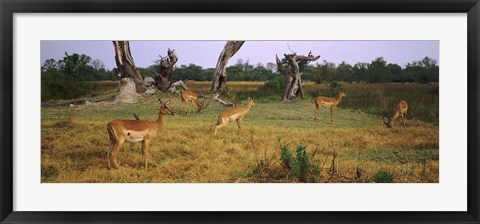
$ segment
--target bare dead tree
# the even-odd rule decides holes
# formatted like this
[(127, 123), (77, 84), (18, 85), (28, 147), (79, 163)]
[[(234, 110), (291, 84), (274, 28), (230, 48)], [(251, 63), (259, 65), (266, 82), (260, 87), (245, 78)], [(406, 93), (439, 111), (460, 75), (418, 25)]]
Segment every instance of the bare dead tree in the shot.
[(228, 60), (239, 50), (244, 43), (246, 41), (228, 41), (225, 46), (220, 55), (218, 59), (215, 71), (212, 82), (211, 88), (211, 92), (220, 93), (225, 88), (227, 80), (226, 65), (228, 64)]
[(170, 47), (167, 51), (167, 57), (165, 57), (161, 58), (159, 64), (159, 68), (157, 76), (155, 78), (156, 83), (160, 91), (167, 92), (171, 88), (173, 81), (172, 77), (176, 62), (178, 61), (178, 58), (175, 52), (175, 50), (171, 50)]
[(276, 57), (277, 68), (280, 73), (284, 75), (285, 79), (285, 83), (284, 90), (282, 98), (282, 101), (286, 101), (291, 100), (296, 97), (299, 92), (303, 100), (304, 95), (301, 77), (302, 73), (300, 71), (299, 63), (304, 63), (318, 60), (321, 56), (315, 56), (310, 53), (306, 56), (295, 54), (297, 53), (289, 54), (283, 54), (287, 60), (287, 64), (283, 64), (279, 58), (277, 54)]
[(121, 78), (129, 78), (135, 83), (136, 91), (137, 93), (141, 93), (145, 92), (146, 88), (141, 75), (136, 68), (133, 58), (131, 54), (129, 45), (129, 41), (113, 41), (114, 46), (115, 50), (115, 58), (117, 67), (116, 70)]

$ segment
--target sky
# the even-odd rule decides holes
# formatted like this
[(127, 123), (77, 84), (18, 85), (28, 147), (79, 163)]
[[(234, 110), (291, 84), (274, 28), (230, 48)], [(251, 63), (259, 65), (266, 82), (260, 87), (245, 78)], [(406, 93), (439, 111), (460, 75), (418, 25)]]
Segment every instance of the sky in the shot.
[[(439, 61), (439, 42), (425, 40), (417, 41), (413, 40), (401, 41), (392, 41), (246, 41), (242, 47), (229, 61), (229, 65), (235, 64), (238, 59), (248, 60), (253, 66), (260, 62), (264, 65), (269, 62), (275, 62), (275, 53), (281, 57), (286, 53), (295, 52), (299, 55), (307, 55), (310, 50), (313, 55), (321, 55), (317, 63), (322, 63), (324, 60), (338, 64), (344, 61), (352, 65), (359, 62), (370, 62), (378, 57), (382, 57), (389, 63), (394, 63), (404, 67), (407, 63), (420, 60), (426, 56)], [(177, 66), (184, 65), (192, 63), (207, 68), (214, 68), (226, 41), (130, 41), (131, 52), (137, 67), (146, 67), (152, 65), (159, 55), (165, 56), (168, 48), (175, 49), (178, 57)], [(52, 58), (56, 60), (62, 59), (66, 53), (71, 54), (75, 53), (88, 55), (93, 59), (100, 59), (108, 70), (115, 67), (114, 49), (112, 41), (100, 40), (91, 41), (77, 40), (46, 40), (41, 42), (41, 66), (45, 60)]]

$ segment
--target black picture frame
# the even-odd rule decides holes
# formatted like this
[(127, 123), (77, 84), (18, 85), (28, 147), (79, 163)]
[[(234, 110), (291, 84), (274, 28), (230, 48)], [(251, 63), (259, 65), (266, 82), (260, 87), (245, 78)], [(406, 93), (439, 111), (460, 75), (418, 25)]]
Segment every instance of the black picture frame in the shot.
[[(253, 223), (366, 223), (374, 222), (391, 223), (479, 223), (479, 148), (478, 118), (479, 106), (479, 89), (480, 83), (478, 77), (480, 73), (479, 52), (479, 21), (480, 7), (479, 0), (408, 0), (404, 1), (394, 0), (306, 0), (302, 1), (284, 0), (235, 0), (231, 1), (209, 0), (90, 0), (0, 0), (1, 20), (1, 55), (0, 68), (1, 98), (0, 173), (0, 220), (4, 223), (141, 223)], [(179, 12), (184, 13), (273, 13), (277, 12), (288, 13), (415, 13), (419, 12), (430, 13), (467, 13), (468, 33), (468, 176), (468, 211), (464, 212), (234, 212), (72, 212), (27, 212), (13, 211), (13, 139), (13, 99), (13, 13), (83, 13), (81, 12), (96, 13), (159, 13)]]

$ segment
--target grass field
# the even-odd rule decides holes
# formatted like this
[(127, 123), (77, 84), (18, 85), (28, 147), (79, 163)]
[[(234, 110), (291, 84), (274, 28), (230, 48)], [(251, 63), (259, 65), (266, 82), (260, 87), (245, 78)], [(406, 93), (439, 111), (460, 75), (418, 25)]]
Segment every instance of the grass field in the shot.
[[(42, 182), (172, 182), (176, 183), (217, 182), (300, 182), (298, 178), (290, 174), (280, 161), (281, 145), (288, 145), (293, 151), (297, 145), (306, 145), (306, 151), (312, 156), (311, 163), (319, 165), (319, 173), (315, 178), (315, 182), (439, 182), (438, 84), (370, 84), (344, 85), (347, 94), (335, 112), (335, 125), (330, 124), (329, 108), (322, 108), (319, 122), (314, 122), (312, 96), (324, 93), (328, 87), (311, 83), (306, 85), (307, 99), (297, 99), (288, 103), (281, 103), (268, 97), (262, 98), (261, 94), (254, 91), (265, 83), (241, 82), (229, 82), (230, 91), (240, 94), (239, 103), (244, 104), (248, 94), (256, 95), (257, 107), (252, 108), (244, 120), (242, 130), (238, 129), (235, 123), (228, 124), (216, 137), (209, 129), (216, 121), (218, 114), (226, 108), (212, 101), (208, 108), (200, 113), (186, 115), (180, 112), (181, 105), (178, 97), (164, 93), (144, 97), (142, 102), (134, 104), (111, 104), (69, 108), (69, 101), (55, 101), (44, 103), (42, 107), (42, 164)], [(124, 144), (118, 155), (119, 169), (108, 170), (106, 156), (110, 144), (106, 127), (107, 122), (116, 119), (133, 119), (132, 113), (138, 114), (141, 119), (155, 120), (158, 114), (157, 98), (171, 99), (171, 105), (177, 112), (177, 116), (168, 116), (166, 125), (150, 143), (149, 167), (146, 171), (141, 164), (141, 144)], [(396, 126), (391, 129), (385, 128), (379, 115), (392, 112), (394, 105), (401, 98), (407, 99), (412, 116), (407, 115), (407, 127)], [(105, 81), (106, 87), (90, 100), (96, 101), (107, 100), (115, 95), (115, 85)], [(191, 82), (187, 84), (195, 91), (207, 91), (211, 82)]]

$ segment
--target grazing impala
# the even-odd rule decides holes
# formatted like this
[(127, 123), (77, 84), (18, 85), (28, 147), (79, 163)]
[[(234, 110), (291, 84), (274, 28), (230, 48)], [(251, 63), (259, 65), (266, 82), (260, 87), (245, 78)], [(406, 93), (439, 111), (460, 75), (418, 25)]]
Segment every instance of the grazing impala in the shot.
[(256, 105), (253, 99), (253, 97), (249, 97), (249, 100), (246, 106), (240, 106), (229, 108), (219, 114), (217, 122), (215, 126), (214, 124), (215, 130), (215, 134), (213, 135), (216, 135), (218, 130), (225, 126), (230, 122), (233, 121), (237, 121), (237, 125), (240, 130), (241, 128), (241, 123), (244, 117), (249, 111), (251, 107), (255, 107)]
[(109, 152), (108, 153), (108, 166), (110, 169), (113, 163), (113, 168), (118, 168), (118, 164), (116, 158), (117, 153), (125, 141), (131, 143), (142, 142), (142, 159), (144, 162), (146, 169), (147, 167), (148, 145), (151, 140), (156, 134), (165, 124), (165, 115), (175, 115), (175, 111), (169, 108), (168, 105), (169, 101), (164, 104), (159, 98), (158, 100), (161, 105), (158, 117), (156, 121), (138, 120), (113, 120), (107, 124), (107, 128), (111, 143)]
[(401, 117), (403, 126), (406, 127), (405, 120), (407, 118), (405, 118), (408, 108), (407, 102), (405, 100), (401, 100), (396, 106), (393, 114), (391, 118), (384, 117), (384, 121), (383, 123), (389, 128), (393, 127), (393, 125), (396, 120), (400, 115)]
[(200, 101), (198, 96), (195, 92), (187, 90), (184, 91), (180, 93), (180, 97), (184, 105), (184, 112), (187, 113), (187, 109), (186, 109), (188, 101), (191, 101), (191, 105), (188, 114), (190, 114), (193, 109), (193, 105), (194, 103), (197, 105), (198, 109), (197, 113), (198, 112), (199, 112), (203, 109), (205, 109), (208, 105), (204, 107), (203, 106), (204, 102), (202, 102)]
[(331, 122), (333, 125), (334, 121), (333, 111), (341, 101), (342, 99), (342, 97), (346, 96), (343, 90), (340, 90), (340, 91), (336, 97), (335, 98), (331, 97), (327, 97), (319, 96), (315, 99), (316, 110), (314, 111), (315, 115), (315, 116), (314, 120), (317, 121), (317, 115), (320, 110), (321, 106), (325, 107), (330, 108), (331, 116)]

